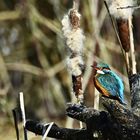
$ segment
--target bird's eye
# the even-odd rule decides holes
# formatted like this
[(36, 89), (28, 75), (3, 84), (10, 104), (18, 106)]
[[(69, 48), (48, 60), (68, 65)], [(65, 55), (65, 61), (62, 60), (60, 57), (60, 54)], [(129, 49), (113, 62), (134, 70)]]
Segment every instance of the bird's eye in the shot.
[(101, 68), (104, 69), (108, 69), (105, 67)]
[(101, 69), (110, 70), (110, 68), (104, 67)]

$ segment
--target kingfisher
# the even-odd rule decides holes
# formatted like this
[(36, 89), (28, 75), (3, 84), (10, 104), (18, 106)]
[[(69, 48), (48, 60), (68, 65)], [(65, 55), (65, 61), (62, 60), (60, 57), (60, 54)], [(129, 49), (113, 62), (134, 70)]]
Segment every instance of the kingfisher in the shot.
[(100, 64), (96, 64), (98, 65), (94, 67), (96, 71), (96, 73), (94, 79), (94, 84), (96, 88), (103, 96), (114, 99), (118, 100), (121, 104), (126, 105), (126, 103), (124, 101), (124, 94), (123, 96), (124, 90), (124, 86), (122, 81), (120, 77), (114, 72), (110, 69), (109, 65), (108, 65), (104, 63), (98, 63)]

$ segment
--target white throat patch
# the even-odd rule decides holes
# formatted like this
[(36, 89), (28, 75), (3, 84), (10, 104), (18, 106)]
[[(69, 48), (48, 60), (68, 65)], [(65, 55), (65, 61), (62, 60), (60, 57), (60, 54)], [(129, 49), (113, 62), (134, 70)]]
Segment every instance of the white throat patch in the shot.
[(97, 70), (97, 73), (100, 74), (105, 74), (103, 71), (99, 70)]

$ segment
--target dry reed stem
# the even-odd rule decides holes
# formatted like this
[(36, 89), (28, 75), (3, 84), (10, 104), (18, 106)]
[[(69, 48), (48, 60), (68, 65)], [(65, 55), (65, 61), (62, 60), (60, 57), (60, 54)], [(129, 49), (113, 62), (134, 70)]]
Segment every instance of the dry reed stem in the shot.
[(46, 70), (40, 68), (29, 64), (21, 63), (6, 63), (5, 65), (7, 69), (7, 70), (14, 71), (18, 71), (32, 74), (37, 76), (41, 76), (49, 78), (56, 76), (54, 75), (56, 74), (62, 70), (64, 69), (65, 65), (64, 66), (64, 61), (61, 62), (57, 64), (53, 67), (49, 68)]
[[(92, 1), (92, 4), (89, 5), (90, 8), (89, 8), (91, 12), (90, 12), (92, 16), (92, 25), (94, 26), (90, 27), (92, 31), (93, 28), (94, 35), (93, 33), (92, 39), (87, 41), (88, 43), (88, 47), (90, 43), (91, 44), (90, 46), (90, 50), (84, 53), (88, 56), (87, 57), (86, 65), (89, 66), (95, 61), (96, 61), (95, 58), (96, 56), (93, 57), (93, 53), (95, 52), (96, 42), (97, 41), (99, 45), (99, 47), (101, 47), (102, 48), (104, 43), (102, 38), (101, 40), (101, 38), (100, 34), (99, 34), (104, 22), (105, 16), (106, 18), (106, 13), (107, 13), (105, 8), (103, 7), (100, 12), (100, 13), (97, 18), (98, 8), (97, 8), (98, 6), (98, 1), (96, 0), (97, 1)], [(83, 79), (84, 79), (83, 84), (83, 92), (86, 89), (87, 85), (92, 74), (92, 70), (91, 67), (86, 67), (86, 69)], [(94, 108), (99, 109), (99, 94), (97, 90), (95, 88), (94, 98), (95, 96), (94, 101)], [(91, 1), (89, 0), (89, 4)]]
[(54, 123), (53, 121), (52, 124), (51, 122), (48, 128), (47, 128), (45, 133), (42, 138), (42, 140), (46, 140), (47, 136), (51, 129)]
[(23, 92), (21, 92), (20, 91), (19, 96), (20, 107), (22, 120), (24, 133), (24, 140), (28, 140), (27, 134), (27, 130), (25, 129), (26, 119), (25, 110), (24, 103), (24, 99)]
[(129, 54), (128, 52), (125, 52), (125, 57), (127, 69), (128, 77), (130, 75), (131, 71), (130, 67)]
[[(92, 0), (91, 2), (90, 9), (92, 16), (92, 23), (94, 31), (95, 42), (96, 40), (97, 39), (98, 41), (99, 37), (99, 34), (100, 30), (98, 20), (98, 14), (97, 16), (98, 10), (98, 0)], [(98, 110), (99, 108), (99, 94), (97, 90), (95, 90), (94, 95), (94, 108)], [(94, 43), (93, 46), (94, 49), (96, 45), (96, 43)]]
[(21, 11), (17, 10), (13, 11), (8, 11), (0, 12), (0, 21), (11, 20), (16, 20), (22, 17), (21, 15)]
[(38, 10), (34, 7), (34, 5), (30, 3), (29, 6), (30, 12), (29, 13), (30, 15), (29, 16), (36, 22), (40, 23), (44, 25), (54, 32), (61, 37), (62, 37), (60, 29), (60, 24), (59, 23), (52, 20), (46, 18), (40, 14)]
[(136, 74), (137, 73), (136, 66), (136, 61), (135, 54), (134, 43), (133, 30), (132, 17), (131, 15), (129, 18), (129, 25), (130, 39), (130, 55), (132, 67), (131, 72), (132, 70), (132, 74)]
[(12, 86), (9, 75), (8, 70), (6, 66), (5, 60), (4, 59), (2, 55), (1, 54), (0, 52), (0, 84), (3, 85), (3, 89), (0, 89), (1, 93), (1, 95), (6, 95), (7, 94), (9, 89), (13, 87)]

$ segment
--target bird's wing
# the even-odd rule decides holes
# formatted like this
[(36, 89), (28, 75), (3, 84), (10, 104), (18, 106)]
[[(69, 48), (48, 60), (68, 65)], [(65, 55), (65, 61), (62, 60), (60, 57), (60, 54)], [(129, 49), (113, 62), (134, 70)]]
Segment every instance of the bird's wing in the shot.
[(121, 84), (122, 80), (121, 82), (116, 76), (118, 75), (104, 74), (106, 75), (100, 75), (102, 76), (98, 77), (98, 80), (102, 87), (106, 89), (109, 93), (110, 94), (113, 96), (119, 97), (122, 98), (123, 94), (122, 96), (123, 92), (123, 89), (121, 89), (122, 87), (121, 86), (122, 82)]

